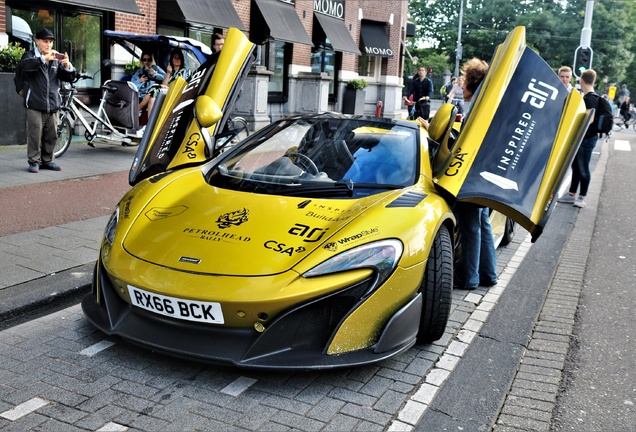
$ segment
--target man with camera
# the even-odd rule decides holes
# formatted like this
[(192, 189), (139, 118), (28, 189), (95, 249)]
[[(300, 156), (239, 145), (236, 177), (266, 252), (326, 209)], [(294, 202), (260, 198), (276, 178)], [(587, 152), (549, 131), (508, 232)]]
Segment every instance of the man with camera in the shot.
[(24, 99), (27, 115), (27, 154), (29, 166), (28, 171), (36, 174), (40, 168), (57, 171), (61, 170), (60, 166), (53, 162), (53, 154), (57, 139), (58, 112), (61, 106), (60, 81), (73, 82), (75, 71), (66, 53), (60, 53), (53, 49), (54, 35), (49, 29), (41, 29), (35, 33), (35, 48), (24, 53), (19, 65), (24, 78), (24, 86), (20, 92)]

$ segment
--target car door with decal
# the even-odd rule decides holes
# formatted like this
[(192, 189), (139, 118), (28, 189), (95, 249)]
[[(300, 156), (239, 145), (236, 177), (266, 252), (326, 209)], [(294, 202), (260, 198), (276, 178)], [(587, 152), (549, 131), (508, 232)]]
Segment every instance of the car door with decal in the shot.
[(474, 104), (450, 153), (444, 153), (445, 160), (435, 162), (445, 167), (436, 174), (435, 183), (459, 201), (470, 202), (495, 209), (514, 220), (530, 232), (534, 241), (540, 236), (556, 201), (557, 190), (575, 155), (593, 112), (586, 110), (582, 97), (576, 90), (569, 93), (556, 74), (544, 60), (525, 44), (525, 28), (519, 27), (508, 35), (505, 42), (497, 48), (488, 72), (479, 90), (474, 96)]
[(166, 94), (160, 93), (129, 173), (129, 183), (133, 185), (146, 178), (166, 170), (203, 162), (213, 155), (216, 140), (222, 133), (240, 91), (241, 86), (255, 58), (254, 44), (238, 29), (230, 29), (227, 34), (223, 50), (211, 56), (186, 80), (178, 78), (172, 82)]

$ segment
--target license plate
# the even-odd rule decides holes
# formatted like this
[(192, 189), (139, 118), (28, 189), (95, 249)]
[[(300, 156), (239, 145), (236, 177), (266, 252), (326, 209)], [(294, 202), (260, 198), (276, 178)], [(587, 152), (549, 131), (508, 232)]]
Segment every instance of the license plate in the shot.
[(177, 319), (215, 324), (224, 324), (224, 319), (220, 303), (189, 300), (166, 296), (153, 293), (128, 285), (129, 294), (133, 305), (152, 312)]

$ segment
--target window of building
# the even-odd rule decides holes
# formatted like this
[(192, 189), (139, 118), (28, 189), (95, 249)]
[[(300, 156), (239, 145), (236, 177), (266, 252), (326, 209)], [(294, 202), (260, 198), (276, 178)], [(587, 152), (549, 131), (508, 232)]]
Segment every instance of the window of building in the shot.
[(268, 102), (280, 102), (285, 103), (288, 99), (288, 67), (291, 61), (292, 49), (292, 44), (281, 41), (273, 40), (263, 46), (261, 53), (261, 61), (268, 71), (274, 73), (269, 77), (268, 92)]
[(381, 57), (374, 56), (370, 56), (366, 55), (363, 50), (363, 54), (358, 59), (358, 74), (363, 77), (373, 78), (378, 79), (380, 74), (381, 61)]
[(77, 88), (99, 88), (102, 82), (101, 60), (102, 44), (103, 16), (99, 13), (90, 13), (82, 11), (50, 6), (46, 8), (23, 4), (26, 2), (20, 2), (19, 5), (12, 5), (11, 14), (18, 16), (26, 21), (34, 34), (41, 28), (47, 28), (53, 31), (56, 36), (54, 47), (57, 51), (68, 53), (70, 61), (79, 73), (95, 76), (93, 80), (80, 80), (77, 84)]
[(335, 83), (337, 82), (338, 72), (341, 62), (341, 54), (334, 50), (328, 38), (325, 38), (322, 43), (314, 45), (317, 46), (312, 49), (311, 58), (311, 69), (313, 73), (323, 72), (327, 74), (331, 79), (329, 83), (329, 101), (334, 102), (336, 98), (335, 91)]

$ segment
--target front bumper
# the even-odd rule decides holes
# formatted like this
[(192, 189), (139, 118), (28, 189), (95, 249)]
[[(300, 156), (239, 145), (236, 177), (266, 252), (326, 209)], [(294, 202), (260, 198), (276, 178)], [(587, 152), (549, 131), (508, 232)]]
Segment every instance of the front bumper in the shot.
[[(415, 343), (422, 307), (421, 295), (416, 295), (391, 317), (377, 342), (368, 348), (335, 355), (325, 354), (329, 344), (344, 318), (359, 305), (361, 297), (368, 287), (366, 281), (340, 291), (300, 305), (280, 314), (262, 333), (253, 328), (237, 328), (184, 321), (155, 314), (130, 305), (117, 295), (99, 260), (93, 277), (93, 291), (82, 300), (82, 309), (91, 323), (108, 335), (117, 335), (133, 343), (179, 357), (201, 361), (250, 368), (273, 369), (324, 369), (354, 366), (377, 362), (396, 355), (408, 349)], [(95, 292), (100, 294), (98, 304)]]

